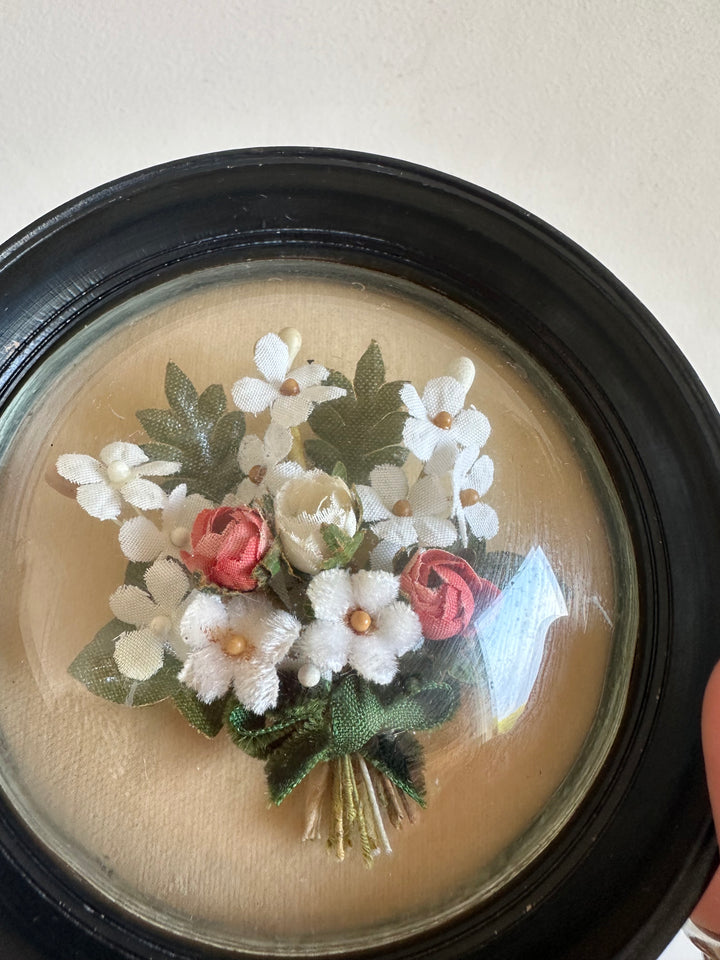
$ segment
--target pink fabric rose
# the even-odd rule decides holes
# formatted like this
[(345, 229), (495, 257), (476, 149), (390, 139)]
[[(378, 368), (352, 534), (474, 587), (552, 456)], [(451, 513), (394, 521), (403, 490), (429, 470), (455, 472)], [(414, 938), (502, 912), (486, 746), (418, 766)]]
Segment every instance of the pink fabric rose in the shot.
[(442, 549), (430, 549), (417, 554), (401, 574), (400, 585), (420, 620), (424, 636), (430, 640), (443, 640), (460, 634), (467, 628), (474, 613), (483, 609), (500, 595), (500, 590), (489, 581), (479, 577), (466, 561)]
[(271, 531), (261, 514), (257, 511), (245, 506), (233, 507), (226, 506), (213, 509), (202, 510), (195, 519), (191, 533), (192, 553), (182, 552), (181, 557), (184, 564), (191, 572), (200, 572), (208, 580), (227, 589), (245, 592), (254, 590), (257, 586), (257, 581), (252, 575), (253, 570), (266, 553), (272, 541)]

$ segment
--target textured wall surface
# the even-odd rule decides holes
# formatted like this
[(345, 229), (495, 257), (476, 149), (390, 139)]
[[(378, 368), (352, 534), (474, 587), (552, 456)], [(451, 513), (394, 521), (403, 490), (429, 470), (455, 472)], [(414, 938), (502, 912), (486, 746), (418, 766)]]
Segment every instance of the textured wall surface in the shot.
[[(338, 146), (405, 158), (477, 182), (542, 216), (594, 254), (646, 304), (688, 355), (716, 402), (720, 399), (720, 269), (720, 180), (716, 174), (720, 131), (720, 14), (716, 0), (598, 0), (449, 0), (339, 0), (239, 2), (225, 0), (98, 3), (80, 0), (64, 6), (47, 0), (3, 1), (1, 38), (0, 239), (6, 238), (51, 208), (104, 181), (164, 160), (225, 148), (277, 144)], [(688, 944), (677, 942), (665, 955), (679, 960), (698, 955)]]

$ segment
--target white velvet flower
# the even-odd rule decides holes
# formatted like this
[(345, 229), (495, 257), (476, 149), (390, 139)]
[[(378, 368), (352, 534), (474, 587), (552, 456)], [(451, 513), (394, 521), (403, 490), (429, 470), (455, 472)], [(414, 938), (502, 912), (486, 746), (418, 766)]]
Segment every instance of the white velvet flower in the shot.
[(316, 619), (304, 628), (296, 648), (299, 658), (314, 665), (326, 677), (341, 670), (347, 663), (367, 680), (381, 684), (390, 683), (397, 671), (397, 658), (421, 645), (422, 633), (419, 619), (410, 606), (398, 599), (399, 579), (388, 572), (362, 570), (354, 574), (346, 569), (333, 569), (317, 574), (309, 584), (308, 593)]
[(133, 518), (123, 523), (119, 532), (119, 540), (122, 552), (131, 561), (150, 562), (161, 556), (171, 556), (179, 559), (181, 550), (187, 550), (190, 543), (190, 535), (194, 521), (200, 511), (212, 507), (212, 503), (204, 497), (198, 494), (187, 495), (187, 484), (180, 484), (168, 494), (166, 504), (162, 513), (160, 528), (146, 517), (142, 516)]
[(333, 524), (349, 536), (355, 535), (357, 522), (350, 490), (340, 477), (330, 475), (316, 469), (289, 480), (279, 490), (275, 498), (275, 522), (285, 556), (292, 566), (306, 573), (318, 573), (329, 556), (329, 550), (322, 533), (322, 525)]
[(124, 442), (114, 442), (102, 448), (99, 461), (85, 454), (67, 454), (60, 456), (57, 462), (58, 474), (78, 486), (77, 499), (81, 507), (92, 516), (102, 520), (116, 518), (121, 512), (123, 499), (140, 510), (158, 509), (164, 507), (167, 499), (165, 492), (156, 484), (142, 477), (149, 476), (166, 476), (177, 472), (181, 466), (179, 462), (161, 461), (150, 461), (138, 445)]
[(232, 389), (233, 399), (238, 409), (256, 415), (270, 407), (272, 421), (285, 428), (297, 426), (306, 421), (315, 404), (325, 402), (345, 395), (346, 391), (342, 388), (322, 385), (322, 381), (328, 376), (328, 370), (318, 363), (306, 363), (290, 371), (290, 353), (287, 345), (277, 334), (269, 333), (261, 338), (255, 346), (254, 362), (264, 379), (245, 377), (235, 383)]
[(443, 376), (428, 381), (421, 400), (413, 384), (404, 384), (399, 393), (409, 412), (403, 431), (403, 442), (422, 461), (428, 461), (438, 447), (454, 447), (483, 446), (490, 435), (490, 425), (485, 415), (473, 407), (463, 410), (467, 388), (451, 376)]
[(459, 452), (452, 471), (453, 507), (453, 514), (457, 519), (462, 543), (467, 546), (467, 528), (469, 527), (478, 539), (490, 539), (497, 534), (499, 525), (496, 511), (480, 499), (486, 494), (493, 482), (494, 468), (492, 459), (486, 455), (478, 458), (479, 450), (475, 447), (463, 449)]
[(273, 496), (286, 480), (300, 475), (305, 471), (297, 462), (285, 459), (291, 451), (293, 439), (290, 430), (271, 422), (262, 440), (256, 435), (245, 436), (241, 442), (238, 453), (238, 462), (246, 477), (241, 483), (233, 496), (235, 501), (231, 505), (249, 504), (267, 493)]
[(457, 539), (457, 531), (454, 524), (450, 521), (451, 503), (439, 480), (434, 477), (422, 477), (410, 487), (404, 469), (387, 464), (373, 469), (370, 474), (370, 485), (357, 485), (356, 490), (363, 506), (363, 520), (369, 522), (372, 530), (380, 540), (386, 540), (398, 547), (408, 547), (418, 543), (420, 547), (447, 547)]
[(110, 606), (114, 615), (123, 622), (134, 625), (139, 629), (121, 633), (116, 640), (114, 658), (120, 672), (130, 679), (141, 681), (149, 679), (162, 667), (165, 649), (170, 649), (182, 660), (186, 651), (180, 636), (179, 625), (190, 586), (186, 572), (179, 564), (167, 558), (155, 560), (144, 576), (147, 592), (134, 585), (122, 585), (110, 596)]
[(279, 689), (277, 665), (286, 655), (299, 635), (300, 625), (298, 620), (286, 611), (275, 609), (265, 598), (245, 595), (233, 597), (227, 604), (217, 595), (198, 593), (188, 606), (181, 624), (181, 633), (190, 651), (179, 676), (180, 681), (195, 690), (202, 701), (209, 703), (225, 695), (232, 685), (240, 702), (249, 710), (261, 714), (277, 704)]

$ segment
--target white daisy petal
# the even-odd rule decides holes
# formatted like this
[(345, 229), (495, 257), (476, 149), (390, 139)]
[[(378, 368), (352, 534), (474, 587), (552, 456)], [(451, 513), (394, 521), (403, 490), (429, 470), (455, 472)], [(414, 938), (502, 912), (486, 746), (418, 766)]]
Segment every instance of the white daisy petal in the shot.
[(405, 472), (401, 467), (386, 464), (374, 468), (369, 475), (371, 485), (379, 496), (383, 504), (390, 510), (397, 502), (408, 498), (408, 481)]
[(287, 654), (299, 635), (300, 629), (300, 622), (288, 612), (272, 609), (262, 616), (263, 633), (262, 644), (263, 657), (266, 661), (270, 660), (274, 664), (278, 662)]
[(475, 535), (479, 539), (490, 539), (497, 534), (499, 527), (498, 517), (494, 509), (483, 503), (477, 503), (463, 510), (463, 514), (468, 524)]
[(246, 708), (257, 714), (263, 714), (268, 710), (276, 706), (279, 693), (279, 679), (275, 668), (271, 665), (249, 661), (238, 660), (234, 665), (233, 678), (233, 684), (237, 697)]
[(269, 333), (259, 339), (255, 347), (254, 360), (257, 368), (267, 381), (274, 384), (280, 385), (286, 377), (289, 365), (289, 352), (287, 344), (275, 333)]
[(454, 543), (458, 538), (458, 532), (455, 526), (450, 520), (432, 516), (426, 516), (416, 518), (415, 527), (420, 547), (430, 547), (445, 548)]
[(451, 503), (442, 486), (434, 476), (418, 478), (408, 496), (411, 507), (413, 517), (433, 515), (437, 516), (448, 517), (451, 509)]
[(146, 626), (158, 613), (158, 606), (147, 593), (136, 586), (124, 584), (117, 588), (109, 599), (110, 608), (115, 616), (123, 622), (139, 626)]
[(212, 507), (212, 503), (200, 494), (193, 494), (186, 496), (186, 484), (181, 484), (168, 494), (168, 505), (163, 514), (163, 524), (170, 534), (175, 527), (181, 527), (190, 530), (197, 516), (202, 510)]
[(405, 405), (409, 413), (410, 417), (422, 420), (427, 420), (427, 412), (420, 397), (417, 392), (416, 388), (410, 383), (405, 383), (400, 390), (400, 398)]
[(443, 439), (444, 432), (428, 420), (422, 420), (410, 417), (406, 420), (403, 430), (403, 441), (410, 451), (422, 461), (429, 460), (438, 442)]
[(104, 482), (106, 477), (100, 462), (90, 456), (82, 454), (66, 454), (59, 457), (56, 464), (57, 472), (63, 477), (74, 484), (88, 484)]
[(475, 490), (481, 498), (488, 491), (493, 482), (494, 472), (494, 467), (492, 459), (484, 454), (474, 465), (469, 472), (468, 477), (468, 487)]
[(238, 462), (241, 469), (247, 474), (255, 466), (264, 466), (267, 458), (265, 445), (262, 439), (255, 435), (246, 435), (242, 440), (239, 446), (238, 453)]
[(217, 643), (205, 643), (201, 648), (193, 650), (185, 661), (183, 668), (178, 676), (179, 681), (195, 690), (201, 700), (206, 703), (212, 702), (223, 696), (228, 690), (233, 682), (235, 665), (233, 658), (227, 657)]
[(262, 496), (263, 490), (262, 485), (256, 484), (248, 478), (247, 478), (240, 483), (237, 489), (236, 493), (229, 498), (226, 497), (222, 504), (231, 506), (242, 505), (249, 505), (257, 496)]
[(300, 476), (305, 472), (301, 466), (294, 461), (285, 461), (275, 465), (269, 469), (265, 479), (266, 487), (270, 494), (274, 495), (287, 480)]
[(290, 431), (276, 423), (271, 422), (266, 431), (264, 438), (264, 446), (267, 452), (268, 459), (271, 463), (276, 464), (287, 456), (292, 448), (293, 438)]
[(307, 421), (314, 404), (313, 400), (305, 396), (303, 392), (293, 396), (281, 396), (272, 404), (271, 415), (273, 422), (282, 427), (287, 428), (298, 426)]
[(105, 483), (91, 483), (78, 487), (76, 495), (77, 501), (84, 510), (93, 517), (103, 520), (115, 518), (122, 512), (122, 501), (120, 495)]
[(171, 611), (178, 607), (188, 592), (190, 587), (187, 575), (179, 564), (171, 559), (164, 558), (156, 560), (143, 576), (149, 591), (157, 604), (167, 611)]
[(349, 649), (355, 636), (354, 632), (343, 622), (331, 622), (323, 620), (318, 620), (305, 627), (296, 646), (296, 651), (301, 658), (309, 660), (324, 674), (341, 671), (347, 661)]
[(232, 386), (232, 395), (235, 405), (242, 411), (256, 415), (267, 409), (279, 396), (278, 388), (262, 380), (256, 378), (244, 377)]
[(491, 428), (487, 417), (481, 412), (473, 408), (462, 411), (455, 417), (450, 431), (453, 438), (463, 447), (474, 446), (483, 447), (490, 435)]
[(361, 570), (351, 578), (354, 606), (367, 612), (371, 617), (375, 617), (383, 608), (397, 599), (399, 588), (399, 579), (391, 574), (383, 571), (375, 571)]
[(120, 493), (127, 502), (141, 510), (163, 509), (167, 502), (167, 495), (160, 486), (153, 482), (137, 477), (120, 486)]
[(453, 471), (458, 455), (458, 446), (452, 439), (448, 438), (444, 440), (440, 440), (430, 458), (425, 464), (424, 470), (426, 474), (430, 475), (437, 476)]
[(188, 646), (193, 649), (201, 649), (210, 643), (212, 635), (227, 628), (228, 618), (225, 606), (219, 596), (197, 592), (184, 612), (180, 625), (180, 632), (183, 639)]
[(391, 511), (382, 503), (378, 494), (372, 487), (358, 484), (355, 488), (357, 494), (361, 502), (363, 511), (363, 520), (367, 522), (371, 522), (388, 519), (391, 515)]
[(418, 542), (415, 517), (393, 517), (386, 520), (373, 524), (372, 531), (382, 540), (389, 540), (399, 546), (408, 547)]
[(305, 390), (306, 388), (321, 385), (328, 376), (330, 372), (322, 365), (314, 362), (305, 364), (292, 370), (290, 375), (298, 384), (301, 390)]
[(118, 538), (122, 552), (129, 560), (137, 562), (151, 562), (165, 552), (166, 542), (166, 537), (147, 517), (142, 516), (131, 519), (123, 523), (119, 531)]
[(424, 389), (422, 401), (428, 416), (431, 421), (441, 412), (447, 412), (454, 418), (463, 407), (467, 391), (454, 377), (442, 376), (429, 381)]
[(156, 638), (150, 630), (143, 630), (122, 633), (115, 642), (114, 659), (120, 673), (130, 679), (137, 681), (144, 681), (149, 679), (162, 668), (164, 657), (164, 648), (162, 642)]
[(391, 648), (396, 655), (400, 656), (419, 647), (423, 640), (421, 624), (418, 617), (408, 604), (401, 601), (397, 601), (388, 605), (379, 613), (377, 618), (376, 637)]
[(315, 616), (319, 620), (328, 620), (333, 621), (340, 620), (353, 603), (353, 592), (350, 571), (336, 568), (318, 573), (309, 584), (307, 591), (307, 595), (311, 602)]
[(362, 677), (371, 682), (382, 684), (387, 684), (391, 682), (397, 671), (397, 659), (393, 651), (372, 637), (368, 636), (360, 642), (353, 644), (348, 657), (348, 662)]
[(392, 572), (393, 564), (393, 560), (401, 545), (386, 539), (382, 539), (370, 553), (370, 565), (372, 570), (380, 570)]
[(137, 467), (143, 464), (148, 463), (149, 459), (138, 445), (130, 443), (117, 441), (107, 445), (100, 451), (100, 458), (107, 467), (111, 463), (120, 461), (126, 464), (130, 467)]

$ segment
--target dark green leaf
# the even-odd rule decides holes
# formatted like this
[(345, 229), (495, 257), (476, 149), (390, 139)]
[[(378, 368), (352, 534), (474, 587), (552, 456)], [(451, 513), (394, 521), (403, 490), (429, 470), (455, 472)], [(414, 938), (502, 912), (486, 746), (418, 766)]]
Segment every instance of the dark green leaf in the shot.
[(217, 384), (212, 384), (205, 389), (198, 399), (197, 405), (199, 416), (213, 423), (221, 418), (226, 411), (227, 405), (225, 393), (221, 385)]
[(476, 566), (476, 571), (478, 575), (492, 582), (502, 590), (506, 588), (519, 569), (524, 560), (523, 556), (507, 551), (493, 551), (485, 553)]
[(169, 362), (166, 367), (165, 386), (165, 393), (171, 408), (177, 413), (189, 419), (193, 419), (197, 417), (198, 397), (197, 392), (189, 379), (175, 363)]
[(192, 437), (192, 432), (187, 421), (170, 411), (155, 409), (145, 409), (137, 412), (136, 416), (147, 433), (154, 441), (170, 445), (185, 444)]
[(341, 461), (337, 461), (334, 466), (332, 471), (332, 475), (339, 477), (347, 484), (348, 480), (346, 467)]
[[(148, 457), (152, 460), (177, 461), (182, 462), (183, 457), (183, 453), (182, 449), (176, 446), (164, 443), (152, 442), (143, 445), (143, 450)], [(176, 480), (173, 476), (173, 486), (177, 484)]]
[(401, 381), (384, 384), (385, 369), (379, 346), (373, 341), (360, 359), (356, 368), (354, 385), (336, 371), (331, 372), (325, 383), (341, 386), (347, 391), (346, 396), (317, 405), (309, 417), (309, 423), (316, 436), (305, 443), (305, 453), (313, 465), (329, 473), (338, 461), (344, 465), (348, 484), (368, 483), (370, 471), (376, 466), (386, 463), (401, 465), (406, 461), (408, 451), (402, 444), (403, 427), (407, 417), (400, 398)]
[(181, 684), (173, 697), (174, 705), (178, 710), (193, 727), (208, 738), (214, 738), (220, 731), (224, 724), (224, 717), (227, 697), (219, 699), (209, 704), (203, 703), (192, 690)]
[(358, 362), (355, 373), (354, 382), (354, 389), (359, 402), (372, 402), (385, 381), (385, 369), (381, 351), (377, 342), (373, 340)]
[(425, 786), (423, 774), (423, 749), (412, 733), (405, 731), (396, 735), (380, 734), (366, 745), (362, 752), (366, 759), (370, 762), (397, 787), (402, 790), (421, 806), (425, 807)]
[(116, 619), (111, 621), (97, 633), (94, 639), (82, 650), (69, 667), (69, 673), (96, 695), (111, 701), (132, 706), (141, 706), (161, 701), (174, 696), (180, 686), (177, 676), (182, 664), (173, 655), (166, 652), (162, 669), (147, 681), (133, 681), (120, 674), (114, 659), (115, 642), (122, 632), (131, 632), (136, 628)]
[(244, 414), (240, 411), (232, 411), (222, 416), (212, 432), (210, 442), (210, 446), (212, 457), (218, 460), (229, 456), (236, 457), (240, 442), (245, 434), (245, 421)]

